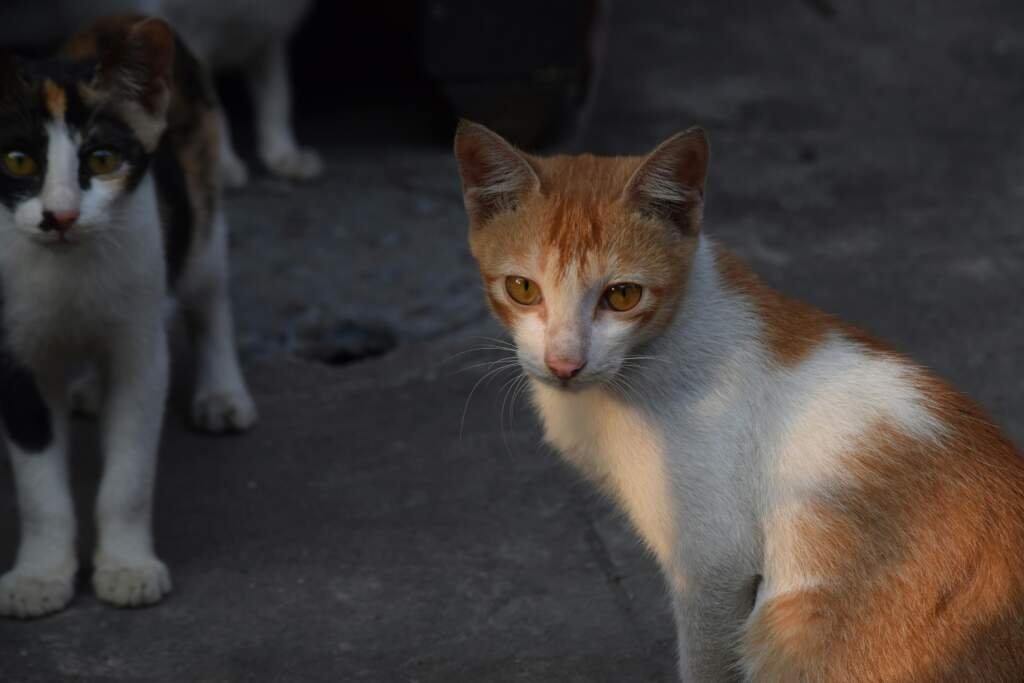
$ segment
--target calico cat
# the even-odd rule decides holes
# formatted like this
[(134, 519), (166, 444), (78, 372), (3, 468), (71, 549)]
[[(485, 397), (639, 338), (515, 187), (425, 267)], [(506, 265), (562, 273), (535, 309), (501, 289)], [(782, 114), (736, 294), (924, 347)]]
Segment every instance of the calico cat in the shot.
[[(199, 372), (192, 415), (197, 427), (214, 432), (247, 429), (257, 417), (236, 358), (227, 282), (227, 228), (219, 202), (217, 174), (218, 108), (206, 76), (163, 20), (125, 17), (103, 20), (71, 40), (60, 58), (29, 63), (5, 54), (0, 57), (0, 411), (18, 494), (21, 537), (14, 568), (0, 578), (0, 616), (34, 617), (62, 609), (71, 600), (77, 564), (75, 520), (67, 472), (68, 422), (73, 400), (83, 407), (100, 408), (104, 469), (97, 500), (98, 545), (94, 557), (93, 585), (98, 598), (121, 607), (158, 601), (171, 587), (169, 572), (153, 551), (151, 512), (157, 449), (168, 382), (168, 355), (165, 322), (168, 293), (177, 294), (195, 339)], [(87, 381), (71, 393), (70, 383), (84, 374)]]
[[(168, 20), (192, 52), (205, 65), (216, 72), (238, 69), (244, 74), (255, 108), (259, 157), (272, 174), (296, 180), (314, 179), (323, 173), (323, 162), (318, 152), (297, 143), (292, 120), (292, 91), (288, 51), (290, 40), (311, 9), (311, 0), (94, 0), (85, 3), (79, 0), (5, 0), (0, 6), (0, 44), (9, 45), (15, 43), (43, 44), (59, 40), (80, 26), (104, 16), (125, 13), (158, 16)], [(222, 117), (220, 162), (223, 180), (228, 187), (239, 188), (247, 184), (249, 175), (247, 168), (232, 144), (227, 117)]]
[(492, 310), (511, 332), (549, 443), (619, 503), (654, 554), (670, 587), (677, 626), (680, 676), (687, 681), (1024, 681), (1024, 462), (1009, 440), (976, 406), (922, 367), (809, 305), (777, 294), (701, 230), (709, 147), (702, 130), (675, 135), (644, 158), (540, 157), (523, 154), (482, 126), (463, 122), (454, 141), (470, 225), (469, 238)]

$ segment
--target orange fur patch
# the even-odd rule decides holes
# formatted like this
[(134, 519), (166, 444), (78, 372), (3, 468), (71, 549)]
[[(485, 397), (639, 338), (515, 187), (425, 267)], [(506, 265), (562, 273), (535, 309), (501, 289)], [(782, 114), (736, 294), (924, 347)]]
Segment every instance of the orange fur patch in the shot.
[(813, 590), (771, 598), (754, 612), (745, 635), (743, 650), (759, 681), (841, 680), (846, 681), (1012, 681), (1024, 677), (1024, 461), (1006, 437), (971, 402), (922, 370), (919, 384), (933, 410), (950, 430), (940, 443), (923, 442), (883, 424), (858, 446), (850, 462), (857, 484), (845, 490), (823, 493), (796, 522), (802, 542), (800, 562), (810, 574), (834, 581)]
[(67, 95), (63, 88), (57, 85), (52, 81), (48, 79), (43, 83), (43, 91), (46, 107), (54, 120), (63, 120), (65, 116), (67, 105)]
[(735, 256), (723, 248), (716, 246), (715, 257), (719, 274), (728, 288), (745, 296), (754, 304), (764, 326), (765, 342), (779, 364), (788, 367), (795, 366), (823, 341), (829, 331), (837, 328), (837, 322), (830, 316), (809, 304), (788, 298), (765, 284), (744, 264)]

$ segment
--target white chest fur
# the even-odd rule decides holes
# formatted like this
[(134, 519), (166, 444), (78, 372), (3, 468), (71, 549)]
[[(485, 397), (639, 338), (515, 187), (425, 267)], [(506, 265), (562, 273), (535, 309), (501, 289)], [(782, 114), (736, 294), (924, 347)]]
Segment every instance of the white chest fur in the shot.
[(619, 502), (655, 554), (677, 592), (706, 576), (716, 583), (747, 580), (754, 574), (764, 575), (762, 594), (770, 595), (823, 579), (807, 575), (795, 555), (792, 520), (812, 498), (852, 483), (844, 460), (883, 422), (920, 439), (941, 434), (941, 428), (915, 384), (914, 368), (897, 359), (875, 353), (834, 333), (794, 367), (776, 365), (762, 340), (763, 324), (748, 301), (724, 288), (709, 259), (708, 250), (702, 246), (697, 255), (689, 295), (674, 325), (652, 351), (660, 360), (629, 380), (634, 389), (629, 399), (619, 399), (600, 388), (573, 394), (535, 382), (534, 397), (550, 443)]
[(599, 389), (571, 396), (539, 383), (534, 383), (534, 397), (544, 421), (548, 440), (571, 462), (610, 494), (624, 507), (644, 539), (663, 565), (668, 562), (674, 531), (675, 515), (671, 501), (663, 430), (634, 408)]
[(104, 231), (89, 235), (72, 247), (54, 248), (38, 244), (18, 233), (6, 233), (0, 256), (0, 275), (3, 285), (5, 328), (12, 350), (25, 361), (37, 366), (51, 360), (54, 355), (82, 355), (94, 353), (117, 333), (141, 320), (149, 321), (155, 316), (162, 317), (166, 292), (162, 237), (152, 180), (148, 177), (139, 186), (116, 220)]

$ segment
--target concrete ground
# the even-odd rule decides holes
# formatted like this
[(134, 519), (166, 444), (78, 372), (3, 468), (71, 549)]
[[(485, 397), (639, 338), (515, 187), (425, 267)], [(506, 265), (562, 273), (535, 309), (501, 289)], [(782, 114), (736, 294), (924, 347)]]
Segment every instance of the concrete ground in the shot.
[[(493, 353), (465, 351), (501, 333), (486, 314), (468, 250), (454, 162), (446, 146), (428, 138), (414, 111), (355, 111), (335, 122), (306, 122), (305, 137), (325, 151), (330, 167), (325, 181), (300, 187), (263, 179), (229, 200), (240, 342), (263, 419), (256, 431), (236, 438), (207, 438), (185, 428), (188, 377), (185, 353), (163, 443), (156, 527), (159, 551), (174, 572), (175, 592), (151, 610), (119, 611), (97, 603), (86, 587), (62, 614), (34, 622), (0, 622), (0, 681), (26, 681), (669, 681), (674, 675), (674, 634), (658, 572), (621, 519), (543, 447), (525, 399), (511, 409), (502, 392), (511, 373), (475, 387)], [(609, 153), (641, 153), (672, 132), (699, 123), (710, 130), (713, 153), (706, 226), (776, 285), (871, 330), (955, 381), (1024, 443), (1024, 318), (1020, 314), (1024, 261), (1024, 31), (1024, 6), (1013, 1), (868, 3), (809, 0), (784, 3), (682, 3), (666, 0), (612, 5), (606, 72), (579, 136), (563, 148)], [(75, 479), (81, 495), (83, 559), (91, 552), (90, 500), (98, 472), (94, 428), (83, 422), (78, 436)], [(0, 565), (11, 562), (16, 545), (16, 512), (9, 470), (0, 468)], [(335, 364), (368, 348), (382, 350), (392, 351), (357, 363)]]

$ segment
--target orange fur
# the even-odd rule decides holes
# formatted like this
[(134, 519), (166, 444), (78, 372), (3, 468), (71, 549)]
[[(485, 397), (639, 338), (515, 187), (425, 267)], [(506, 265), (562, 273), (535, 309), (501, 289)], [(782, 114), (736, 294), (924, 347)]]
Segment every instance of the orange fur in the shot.
[[(622, 270), (644, 272), (649, 280), (648, 290), (657, 298), (657, 307), (639, 316), (647, 336), (654, 336), (666, 328), (685, 293), (690, 261), (696, 248), (696, 236), (676, 231), (666, 231), (658, 220), (642, 215), (624, 194), (624, 187), (645, 158), (639, 157), (602, 158), (588, 155), (542, 158), (519, 153), (539, 179), (539, 190), (520, 198), (515, 211), (486, 215), (486, 229), (476, 221), (470, 235), (470, 245), (485, 281), (492, 281), (501, 271), (501, 266), (510, 259), (536, 261), (542, 270), (552, 266), (561, 278), (572, 268), (583, 270), (593, 267), (601, 272), (613, 258)], [(488, 300), (494, 314), (509, 325), (513, 312), (506, 303), (496, 300), (488, 289)]]
[(794, 366), (807, 356), (813, 349), (821, 343), (829, 331), (837, 328), (837, 322), (830, 316), (810, 305), (787, 297), (766, 285), (744, 264), (735, 256), (719, 246), (716, 250), (716, 260), (719, 271), (727, 287), (748, 297), (754, 304), (764, 325), (763, 332), (767, 345), (774, 355), (777, 362), (784, 366)]
[(65, 91), (51, 80), (46, 80), (43, 85), (43, 90), (46, 106), (54, 120), (62, 120), (65, 116), (67, 105), (67, 97)]
[(857, 485), (840, 493), (822, 493), (798, 521), (802, 542), (800, 562), (814, 575), (839, 578), (837, 582), (801, 593), (776, 596), (754, 610), (742, 646), (758, 681), (1018, 681), (1024, 676), (1024, 570), (1020, 567), (1024, 545), (1024, 461), (1006, 437), (970, 401), (921, 370), (921, 389), (949, 431), (940, 443), (922, 443), (882, 423), (857, 449), (851, 464)]

